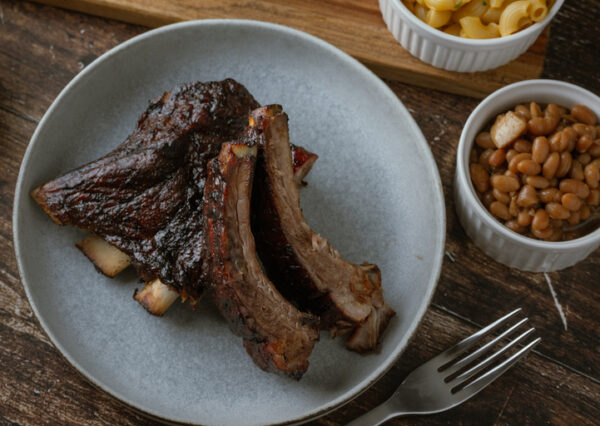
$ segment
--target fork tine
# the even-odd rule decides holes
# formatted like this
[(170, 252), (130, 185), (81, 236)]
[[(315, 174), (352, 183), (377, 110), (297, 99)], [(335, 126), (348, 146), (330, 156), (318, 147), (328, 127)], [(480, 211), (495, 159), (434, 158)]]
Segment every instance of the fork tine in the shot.
[(536, 330), (532, 328), (525, 332), (493, 354), (472, 368), (461, 374), (452, 380), (451, 383), (457, 381), (463, 381), (468, 379), (472, 377), (477, 373), (489, 365), (493, 362), (499, 357), (528, 336)]
[(491, 370), (487, 372), (457, 392), (457, 396), (464, 392), (468, 392), (470, 397), (476, 394), (506, 372), (509, 369), (522, 358), (534, 347), (542, 340), (539, 336), (538, 338), (528, 344), (522, 348), (516, 353)]
[(448, 363), (467, 350), (481, 339), (495, 330), (499, 327), (506, 321), (521, 311), (521, 307), (508, 314), (463, 340), (453, 347), (441, 353), (434, 359), (441, 362), (440, 367), (443, 367)]
[(524, 318), (514, 325), (478, 349), (476, 351), (461, 359), (457, 362), (453, 364), (448, 368), (443, 370), (447, 375), (447, 377), (455, 373), (459, 370), (473, 361), (477, 359), (483, 354), (487, 352), (494, 346), (501, 341), (506, 337), (512, 334), (515, 330), (528, 321), (528, 318)]

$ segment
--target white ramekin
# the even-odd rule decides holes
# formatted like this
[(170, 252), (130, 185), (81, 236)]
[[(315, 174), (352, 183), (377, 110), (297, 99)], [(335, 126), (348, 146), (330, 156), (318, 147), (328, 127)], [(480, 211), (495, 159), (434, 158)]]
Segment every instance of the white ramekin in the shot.
[(509, 85), (493, 93), (483, 100), (471, 114), (463, 128), (458, 147), (454, 189), (456, 211), (463, 228), (479, 248), (491, 257), (505, 265), (523, 270), (537, 272), (548, 272), (563, 269), (573, 265), (583, 259), (600, 246), (600, 229), (577, 239), (561, 242), (547, 242), (523, 236), (508, 229), (490, 214), (476, 195), (469, 173), (469, 156), (476, 135), (499, 114), (521, 103), (534, 101), (538, 103), (555, 103), (569, 108), (576, 104), (585, 104), (600, 118), (600, 98), (587, 90), (571, 84), (554, 80), (529, 80)]
[(384, 20), (389, 30), (405, 49), (409, 51), (412, 55), (433, 66), (451, 71), (470, 72), (489, 70), (505, 64), (516, 58), (528, 49), (534, 42), (562, 5), (565, 0), (556, 0), (548, 14), (542, 21), (508, 37), (480, 40), (462, 38), (450, 35), (431, 27), (420, 20), (399, 0), (379, 0), (380, 9)]

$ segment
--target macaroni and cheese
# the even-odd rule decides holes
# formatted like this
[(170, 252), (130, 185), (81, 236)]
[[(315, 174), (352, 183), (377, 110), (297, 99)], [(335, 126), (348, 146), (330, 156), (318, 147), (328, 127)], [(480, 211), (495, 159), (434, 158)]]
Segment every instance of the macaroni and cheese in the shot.
[(483, 39), (508, 36), (544, 19), (554, 0), (402, 0), (405, 6), (420, 19), (431, 26), (452, 35), (474, 39)]

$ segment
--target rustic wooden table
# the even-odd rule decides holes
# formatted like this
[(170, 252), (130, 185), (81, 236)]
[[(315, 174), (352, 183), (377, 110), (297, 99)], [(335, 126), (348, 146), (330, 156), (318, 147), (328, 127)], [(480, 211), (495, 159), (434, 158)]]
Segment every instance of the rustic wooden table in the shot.
[[(318, 420), (314, 424), (343, 424), (388, 398), (405, 375), (421, 363), (493, 319), (518, 306), (522, 306), (543, 339), (533, 354), (472, 400), (448, 412), (434, 416), (392, 420), (390, 424), (420, 423), (435, 424), (457, 423), (476, 424), (597, 424), (600, 418), (600, 250), (574, 267), (548, 275), (566, 317), (563, 324), (545, 275), (512, 270), (486, 257), (465, 235), (455, 215), (452, 194), (455, 154), (461, 127), (478, 100), (392, 82), (387, 82), (410, 111), (429, 141), (442, 177), (447, 209), (447, 229), (446, 258), (436, 294), (415, 337), (399, 361), (379, 382), (351, 403)], [(153, 423), (92, 386), (68, 363), (49, 341), (32, 311), (19, 278), (12, 242), (12, 204), (20, 163), (35, 127), (56, 95), (81, 69), (110, 48), (146, 30), (146, 28), (25, 2), (0, 0), (0, 424), (130, 424)], [(567, 2), (554, 20), (543, 77), (569, 81), (600, 94), (600, 0), (588, 0), (583, 2)]]

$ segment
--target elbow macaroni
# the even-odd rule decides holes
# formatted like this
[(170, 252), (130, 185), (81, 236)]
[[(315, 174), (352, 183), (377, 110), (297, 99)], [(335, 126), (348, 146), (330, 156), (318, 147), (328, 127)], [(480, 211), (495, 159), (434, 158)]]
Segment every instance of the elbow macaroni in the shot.
[(528, 0), (520, 0), (509, 4), (501, 14), (498, 26), (501, 36), (508, 36), (531, 24), (530, 14), (531, 4)]
[(431, 26), (452, 35), (475, 39), (501, 37), (508, 36), (544, 19), (554, 0), (402, 0), (405, 6), (420, 19)]

